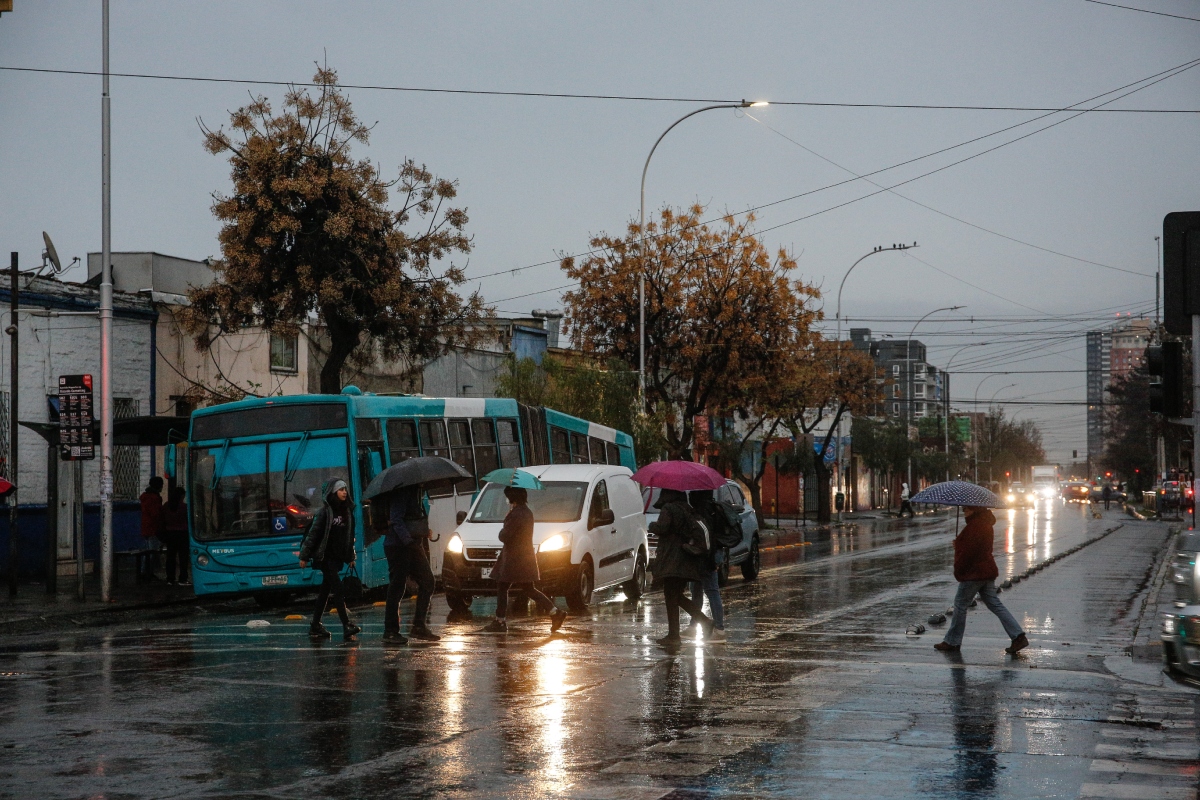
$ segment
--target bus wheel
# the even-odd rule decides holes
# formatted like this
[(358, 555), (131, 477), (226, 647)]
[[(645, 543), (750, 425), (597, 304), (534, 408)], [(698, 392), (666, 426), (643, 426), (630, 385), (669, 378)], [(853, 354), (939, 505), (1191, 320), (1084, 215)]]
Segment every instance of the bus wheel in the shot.
[(591, 598), (594, 587), (594, 572), (590, 558), (586, 557), (575, 572), (573, 584), (569, 587), (565, 596), (570, 610), (576, 613), (581, 613), (586, 611)]
[(456, 591), (446, 590), (446, 598), (451, 611), (461, 613), (469, 613), (473, 599), (472, 595), (467, 594)]

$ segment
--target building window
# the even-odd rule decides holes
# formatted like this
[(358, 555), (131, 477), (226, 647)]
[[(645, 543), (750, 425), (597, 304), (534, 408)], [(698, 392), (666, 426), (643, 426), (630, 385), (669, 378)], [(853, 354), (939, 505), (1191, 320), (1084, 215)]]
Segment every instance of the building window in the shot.
[(900, 403), (893, 403), (892, 412), (897, 416), (900, 412)]
[(270, 368), (271, 372), (290, 373), (298, 373), (298, 355), (297, 334), (289, 334), (270, 332)]
[(926, 365), (922, 363), (915, 364), (915, 372), (918, 377), (923, 377), (926, 373)]
[(914, 404), (915, 412), (915, 416), (919, 417), (924, 416), (924, 403), (919, 402)]
[(914, 396), (918, 398), (923, 398), (925, 395), (925, 388), (926, 388), (924, 384), (916, 384), (914, 388)]
[(900, 364), (892, 364), (892, 372), (893, 376), (900, 376)]
[[(135, 446), (118, 446), (114, 448), (113, 463), (113, 495), (116, 500), (128, 501), (137, 500), (142, 490), (140, 475), (140, 449)], [(138, 416), (139, 410), (138, 400), (131, 398), (113, 398), (113, 419), (126, 419)]]
[(901, 388), (899, 384), (893, 384), (893, 397), (901, 397)]

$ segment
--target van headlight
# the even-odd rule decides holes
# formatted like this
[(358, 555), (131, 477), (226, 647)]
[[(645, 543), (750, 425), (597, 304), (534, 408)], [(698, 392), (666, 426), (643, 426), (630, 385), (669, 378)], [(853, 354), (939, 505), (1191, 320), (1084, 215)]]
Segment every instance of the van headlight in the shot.
[(539, 546), (539, 552), (547, 552), (563, 550), (568, 546), (569, 541), (568, 536), (562, 533), (556, 533), (544, 540)]
[(1164, 614), (1162, 622), (1162, 635), (1174, 635), (1177, 631), (1177, 620), (1175, 616), (1171, 614)]
[(463, 543), (461, 537), (456, 534), (449, 539), (447, 543), (446, 550), (451, 553), (460, 554), (463, 552)]
[(1017, 499), (1016, 498), (1015, 494), (1008, 494), (1007, 497), (1007, 501), (1009, 502), (1013, 502)]

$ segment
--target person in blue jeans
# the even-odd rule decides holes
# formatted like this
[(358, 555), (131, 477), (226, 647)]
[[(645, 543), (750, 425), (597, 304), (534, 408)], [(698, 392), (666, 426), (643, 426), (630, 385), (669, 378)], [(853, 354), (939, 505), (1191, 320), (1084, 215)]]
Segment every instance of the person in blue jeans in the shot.
[(994, 584), (999, 572), (993, 556), (995, 518), (989, 509), (981, 507), (965, 507), (966, 525), (954, 541), (954, 577), (959, 583), (955, 599), (952, 623), (943, 641), (935, 645), (935, 649), (944, 652), (959, 652), (965, 631), (967, 610), (977, 594), (985, 605), (1000, 621), (1012, 643), (1004, 650), (1013, 655), (1028, 646), (1029, 642), (1022, 628), (1000, 600)]
[(701, 594), (709, 599), (713, 629), (707, 640), (714, 642), (726, 642), (723, 608), (718, 577), (718, 567), (725, 557), (725, 550), (716, 543), (716, 534), (726, 523), (722, 512), (715, 504), (714, 494), (712, 490), (694, 490), (689, 493), (689, 504), (708, 528), (710, 537), (710, 549), (706, 564), (707, 573), (704, 581), (692, 581), (690, 585), (691, 599), (698, 604), (702, 604)]

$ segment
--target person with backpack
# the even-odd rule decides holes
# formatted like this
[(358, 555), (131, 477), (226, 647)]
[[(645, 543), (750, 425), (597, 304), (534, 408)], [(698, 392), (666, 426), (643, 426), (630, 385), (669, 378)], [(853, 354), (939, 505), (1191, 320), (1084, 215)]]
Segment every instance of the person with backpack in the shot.
[(656, 507), (660, 509), (660, 516), (648, 528), (659, 537), (654, 569), (655, 576), (662, 580), (667, 612), (668, 634), (656, 642), (666, 648), (678, 647), (682, 642), (680, 634), (679, 612), (681, 608), (700, 624), (707, 639), (712, 636), (714, 622), (703, 613), (701, 606), (684, 594), (689, 581), (705, 582), (708, 575), (707, 563), (710, 538), (706, 529), (688, 504), (686, 492), (663, 488)]
[(331, 596), (343, 627), (343, 639), (353, 643), (362, 629), (351, 621), (346, 605), (344, 588), (339, 573), (344, 565), (354, 566), (355, 560), (354, 506), (345, 481), (337, 479), (323, 491), (324, 504), (311, 520), (299, 551), (299, 562), (302, 569), (306, 568), (309, 562), (322, 573), (322, 582), (318, 595), (308, 637), (314, 642), (330, 638), (330, 633), (320, 622)]
[[(435, 587), (435, 579), (430, 568), (425, 544), (429, 536), (428, 517), (421, 486), (410, 486), (393, 491), (389, 506), (389, 520), (384, 542), (384, 549), (389, 571), (389, 583), (386, 600), (383, 642), (390, 645), (403, 645), (410, 638), (435, 643), (441, 639), (427, 627), (428, 610)], [(417, 586), (417, 599), (408, 638), (400, 634), (400, 603), (404, 596), (407, 582), (411, 576)]]
[(694, 490), (689, 493), (689, 504), (708, 528), (710, 539), (706, 563), (707, 576), (704, 580), (690, 583), (691, 600), (701, 606), (703, 596), (708, 597), (713, 629), (707, 640), (714, 642), (726, 642), (724, 623), (723, 605), (720, 592), (718, 570), (720, 562), (727, 556), (728, 528), (724, 511), (716, 501), (712, 490)]
[(916, 516), (910, 500), (910, 489), (908, 484), (904, 481), (900, 495), (901, 503), (899, 517), (901, 517), (907, 512), (912, 519)]

